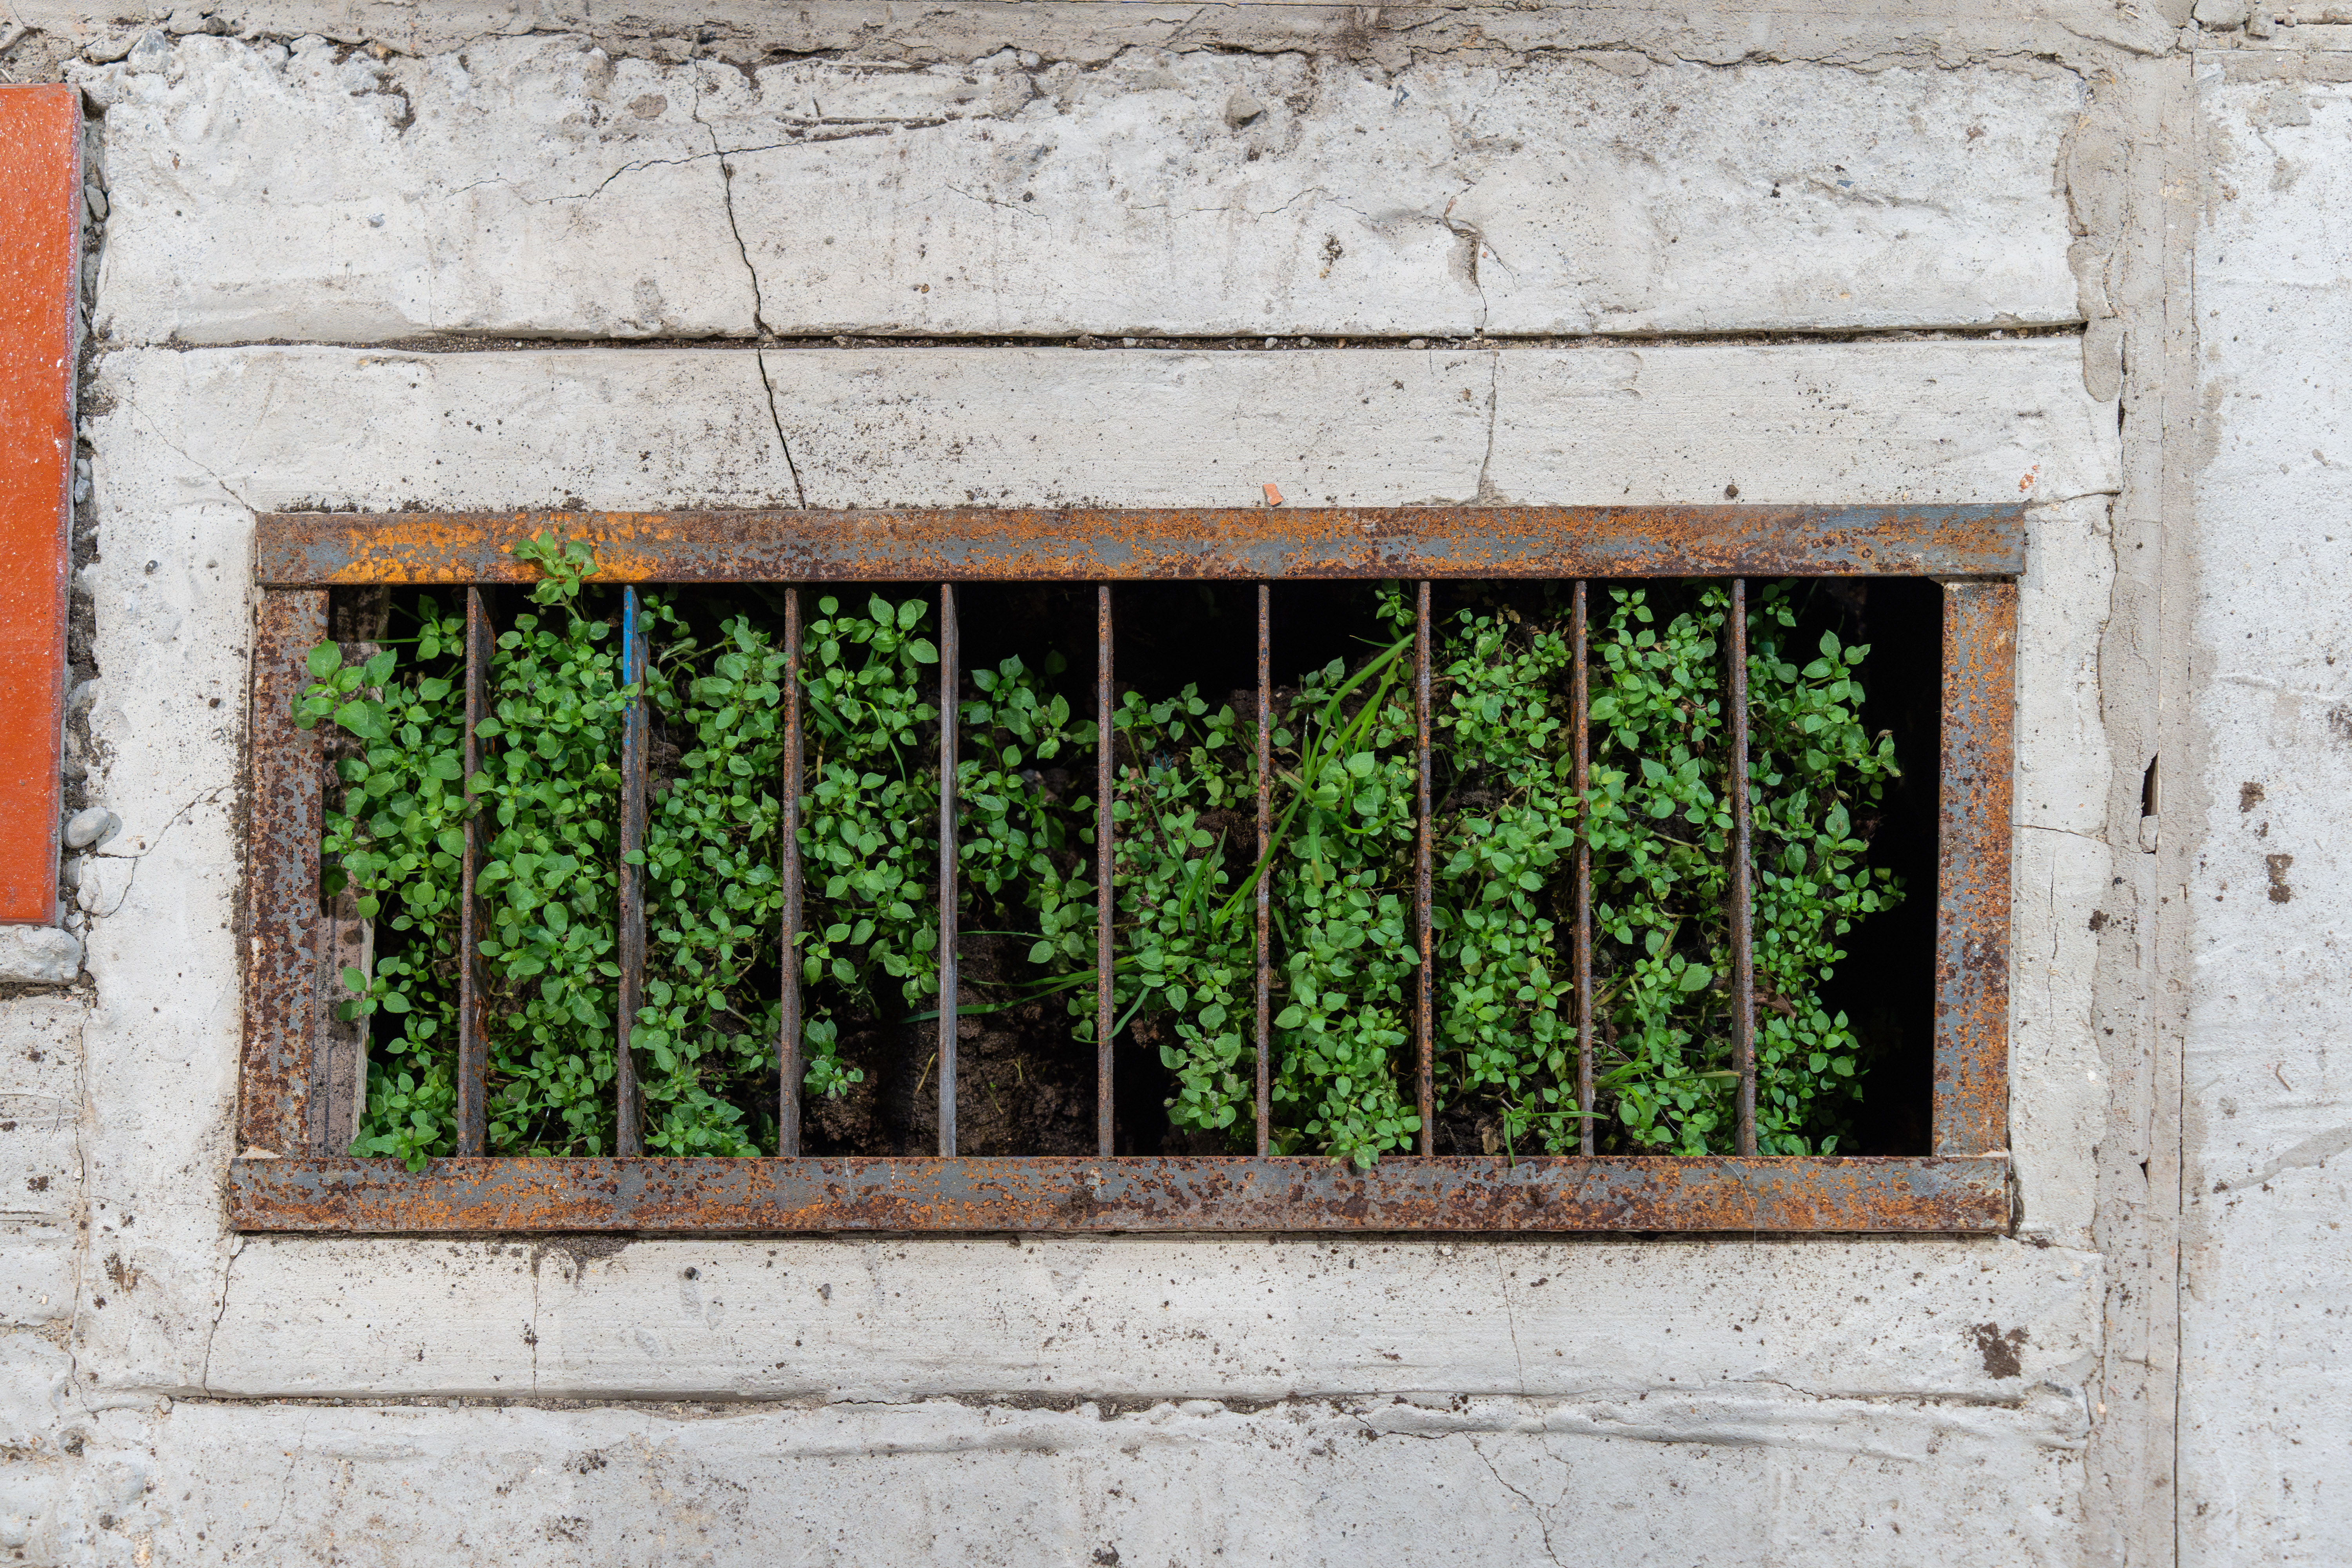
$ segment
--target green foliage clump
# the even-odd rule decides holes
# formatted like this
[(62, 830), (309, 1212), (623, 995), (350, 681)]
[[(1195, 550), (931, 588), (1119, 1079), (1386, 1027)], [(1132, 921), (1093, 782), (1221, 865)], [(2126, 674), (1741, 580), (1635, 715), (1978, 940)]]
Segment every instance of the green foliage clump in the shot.
[[(1644, 590), (1612, 589), (1615, 608), (1596, 641), (1592, 842), (1601, 1082), (1612, 1093), (1619, 1134), (1630, 1150), (1696, 1154), (1731, 1152), (1737, 1079), (1730, 1067), (1728, 893), (1732, 822), (1726, 790), (1727, 722), (1719, 642), (1728, 612), (1728, 593), (1710, 584), (1661, 628)], [(1892, 906), (1902, 895), (1891, 872), (1863, 866), (1866, 844), (1853, 834), (1853, 807), (1878, 803), (1895, 768), (1891, 739), (1868, 736), (1859, 719), (1862, 689), (1853, 671), (1867, 653), (1823, 633), (1824, 658), (1800, 668), (1784, 657), (1785, 636), (1797, 621), (1785, 587), (1772, 586), (1748, 614), (1749, 796), (1756, 880), (1753, 922), (1758, 1016), (1758, 1149), (1766, 1153), (1832, 1152), (1857, 1091), (1854, 1037), (1843, 1015), (1831, 1015), (1818, 998), (1855, 920)]]
[[(472, 811), (484, 846), (476, 885), (481, 910), (488, 1152), (495, 1154), (604, 1154), (614, 1148), (619, 770), (623, 723), (636, 689), (624, 682), (617, 626), (587, 606), (588, 550), (534, 539), (516, 550), (545, 574), (491, 649)], [(725, 648), (699, 649), (660, 599), (646, 598), (640, 629), (672, 632), (646, 680), (652, 709), (697, 742), (650, 800), (646, 838), (648, 967), (646, 1002), (634, 1037), (651, 1151), (752, 1154), (740, 1088), (772, 1059), (775, 1004), (751, 998), (750, 975), (775, 961), (779, 809), (772, 769), (782, 749), (772, 717), (781, 659), (742, 622), (730, 624)], [(417, 632), (351, 670), (331, 644), (310, 656), (315, 684), (298, 700), (297, 723), (330, 719), (364, 749), (337, 764), (345, 800), (328, 818), (326, 890), (354, 887), (361, 914), (397, 935), (402, 951), (377, 957), (372, 976), (346, 970), (344, 1017), (372, 1017), (368, 1100), (352, 1152), (422, 1161), (454, 1152), (459, 871), (466, 809), (462, 774), (462, 620), (425, 599)]]
[(646, 599), (651, 631), (668, 633), (648, 667), (647, 698), (679, 755), (651, 780), (644, 845), (647, 976), (631, 1047), (646, 1110), (644, 1142), (648, 1153), (749, 1156), (773, 1146), (772, 1109), (781, 1006), (773, 979), (780, 950), (782, 910), (781, 771), (785, 742), (780, 707), (787, 658), (768, 635), (740, 616), (722, 622), (716, 643), (700, 646), (667, 604)]
[(1160, 1057), (1179, 1085), (1169, 1109), (1173, 1125), (1254, 1142), (1255, 892), (1258, 877), (1269, 878), (1277, 1012), (1272, 1020), (1272, 1145), (1278, 1152), (1317, 1152), (1370, 1165), (1383, 1152), (1407, 1147), (1421, 1125), (1399, 1084), (1399, 1065), (1410, 1037), (1403, 987), (1414, 966), (1408, 847), (1414, 835), (1413, 721), (1402, 680), (1411, 644), (1406, 637), (1350, 673), (1341, 660), (1306, 676), (1275, 717), (1270, 741), (1277, 808), (1265, 859), (1256, 855), (1255, 732), (1224, 706), (1213, 711), (1193, 687), (1158, 703), (1128, 692), (1114, 720), (1124, 759), (1114, 800), (1117, 936), (1114, 999), (1121, 1029), (1137, 1017), (1161, 1038)]
[[(861, 616), (826, 595), (807, 632), (803, 675), (813, 736), (801, 842), (809, 895), (803, 944), (808, 1088), (837, 1098), (863, 1078), (838, 1056), (842, 1016), (928, 1018), (939, 992), (937, 707), (924, 696), (937, 688), (932, 605), (919, 598), (894, 604), (876, 594)], [(1019, 911), (1059, 948), (1091, 953), (1091, 886), (1066, 874), (1071, 844), (1092, 841), (1091, 800), (1055, 801), (1036, 767), (1074, 747), (1092, 748), (1093, 726), (1073, 722), (1067, 700), (1046, 692), (1040, 675), (1015, 658), (970, 675), (973, 695), (960, 699), (961, 749), (958, 763), (960, 918)]]
[[(1255, 769), (1243, 756), (1232, 708), (1214, 710), (1189, 685), (1177, 697), (1151, 703), (1129, 690), (1114, 711), (1113, 884), (1115, 1031), (1125, 1032), (1139, 1016), (1179, 1085), (1169, 1109), (1173, 1126), (1200, 1131), (1230, 1130), (1254, 1101), (1254, 1050), (1247, 1037), (1254, 1016), (1255, 884), (1244, 888), (1255, 853)], [(1042, 942), (1033, 955), (1093, 978), (1093, 942), (1050, 950)], [(1097, 1039), (1096, 1001), (1090, 985), (1069, 1002), (1080, 1039)], [(1246, 802), (1249, 838), (1237, 844)]]
[(533, 605), (496, 638), (488, 681), (488, 716), (476, 729), (484, 747), (475, 791), (486, 841), (475, 886), (483, 906), (488, 1061), (488, 1146), (492, 1153), (604, 1155), (614, 1149), (614, 1078), (616, 1071), (618, 830), (623, 731), (634, 688), (625, 682), (618, 626), (585, 612), (582, 576), (593, 566), (584, 545), (518, 550), (548, 574), (530, 595)]
[[(1433, 664), (1433, 910), (1438, 1108), (1496, 1120), (1506, 1147), (1562, 1152), (1578, 1147), (1577, 1006), (1568, 946), (1580, 842), (1593, 862), (1598, 1142), (1623, 1152), (1723, 1152), (1730, 1147), (1727, 731), (1719, 648), (1728, 597), (1696, 584), (1663, 620), (1649, 590), (1618, 589), (1591, 649), (1593, 768), (1589, 800), (1576, 791), (1568, 719), (1573, 654), (1562, 605), (1480, 599), (1440, 621)], [(1254, 1142), (1255, 918), (1262, 879), (1273, 910), (1273, 1148), (1358, 1162), (1412, 1148), (1423, 1127), (1412, 1104), (1414, 751), (1412, 613), (1391, 584), (1376, 600), (1387, 639), (1298, 679), (1268, 715), (1275, 824), (1264, 858), (1256, 846), (1256, 722), (1198, 694), (1124, 693), (1115, 713), (1115, 1032), (1153, 1047), (1173, 1079), (1171, 1124), (1244, 1149)], [(634, 689), (585, 546), (535, 540), (518, 551), (543, 577), (491, 650), (476, 812), (492, 1153), (597, 1154), (614, 1148), (620, 742)], [(748, 1155), (773, 1148), (782, 905), (784, 650), (761, 617), (728, 616), (706, 642), (674, 605), (648, 595), (640, 612), (656, 742), (644, 847), (648, 974), (633, 1037), (651, 1152)], [(383, 940), (371, 974), (347, 970), (343, 1016), (373, 1019), (368, 1106), (352, 1152), (421, 1161), (454, 1148), (458, 875), (464, 832), (462, 618), (424, 599), (415, 636), (351, 668), (331, 644), (314, 652), (296, 721), (336, 725), (342, 795), (327, 821), (328, 892), (349, 887)], [(804, 1089), (838, 1097), (863, 1078), (841, 1052), (843, 1028), (937, 1016), (938, 653), (929, 601), (871, 595), (862, 614), (825, 595), (803, 639), (807, 746), (802, 813)], [(1855, 825), (1897, 773), (1890, 740), (1862, 729), (1861, 648), (1822, 635), (1817, 658), (1792, 652), (1796, 608), (1775, 586), (1748, 616), (1759, 1145), (1768, 1153), (1832, 1151), (1857, 1095), (1858, 1041), (1820, 997), (1854, 924), (1901, 898)], [(1064, 991), (1080, 1040), (1095, 1032), (1094, 801), (1066, 786), (1093, 759), (1097, 730), (1055, 692), (1057, 657), (974, 670), (958, 699), (960, 915), (1025, 932), (1030, 974), (966, 991), (970, 1012)]]
[(803, 676), (811, 722), (801, 841), (807, 898), (801, 944), (808, 1086), (836, 1098), (863, 1078), (839, 1058), (839, 1017), (844, 1011), (872, 1016), (918, 1005), (937, 994), (939, 928), (936, 884), (938, 779), (925, 731), (935, 731), (939, 710), (922, 696), (940, 656), (928, 636), (929, 609), (920, 599), (894, 605), (877, 595), (861, 617), (827, 595), (806, 630)]
[(1766, 1153), (1832, 1152), (1839, 1134), (1808, 1138), (1808, 1130), (1836, 1120), (1859, 1096), (1859, 1043), (1845, 1015), (1828, 1011), (1819, 991), (1846, 955), (1842, 942), (1861, 920), (1895, 907), (1904, 893), (1892, 871), (1865, 865), (1868, 844), (1857, 830), (1856, 809), (1882, 805), (1887, 781), (1900, 776), (1891, 735), (1870, 735), (1859, 718), (1864, 691), (1858, 675), (1870, 647), (1843, 645), (1833, 630), (1821, 633), (1813, 658), (1789, 647), (1797, 619), (1785, 589), (1775, 588), (1749, 617), (1751, 826), (1754, 865), (1754, 965), (1759, 1000), (1757, 1038), (1759, 1146)]
[(462, 647), (464, 617), (447, 616), (427, 596), (413, 644), (418, 671), (406, 680), (394, 680), (399, 654), (386, 647), (360, 665), (346, 666), (336, 644), (321, 645), (307, 656), (313, 682), (296, 700), (294, 721), (306, 730), (327, 719), (354, 742), (334, 763), (344, 795), (327, 811), (322, 846), (327, 895), (353, 892), (358, 913), (400, 939), (403, 951), (376, 957), (370, 974), (350, 966), (340, 976), (350, 995), (336, 1005), (341, 1019), (372, 1019), (368, 1119), (352, 1152), (394, 1155), (418, 1165), (428, 1154), (454, 1147), (458, 922), (465, 809), (462, 777), (464, 697), (446, 669), (445, 653)]
[(1406, 696), (1411, 642), (1399, 640), (1350, 676), (1339, 660), (1305, 677), (1274, 741), (1277, 779), (1289, 786), (1286, 808), (1276, 823), (1274, 876), (1275, 937), (1281, 995), (1274, 1022), (1276, 1146), (1282, 1152), (1316, 1152), (1370, 1166), (1381, 1153), (1410, 1148), (1422, 1123), (1401, 1080), (1412, 1058), (1407, 987), (1417, 966), (1410, 852), (1414, 837), (1418, 775), (1413, 714)]
[(1505, 1144), (1515, 1149), (1531, 1136), (1545, 1152), (1573, 1152), (1583, 1130), (1576, 1107), (1573, 977), (1561, 941), (1574, 916), (1559, 909), (1574, 893), (1570, 881), (1581, 804), (1575, 791), (1565, 677), (1573, 658), (1568, 633), (1558, 625), (1520, 627), (1504, 615), (1459, 611), (1434, 655), (1433, 675), (1443, 698), (1433, 719), (1443, 794), (1435, 816), (1432, 922), (1435, 936), (1437, 1047), (1447, 1100), (1483, 1098), (1498, 1110)]

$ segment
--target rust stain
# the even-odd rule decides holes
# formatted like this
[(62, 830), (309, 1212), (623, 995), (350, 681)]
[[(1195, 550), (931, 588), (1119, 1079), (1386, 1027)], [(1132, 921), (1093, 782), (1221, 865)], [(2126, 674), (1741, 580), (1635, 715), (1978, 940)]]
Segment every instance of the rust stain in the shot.
[(324, 1096), (313, 1106), (313, 1021), (325, 1004), (320, 946), (320, 847), (323, 823), (325, 763), (321, 732), (294, 727), (292, 701), (310, 680), (304, 661), (310, 649), (327, 639), (327, 594), (316, 591), (277, 591), (263, 596), (251, 663), (251, 797), (247, 849), (249, 909), (239, 1146), (289, 1155), (314, 1150), (323, 1137)]
[(629, 858), (642, 850), (647, 813), (648, 712), (644, 690), (647, 654), (637, 595), (634, 589), (625, 590), (623, 607), (623, 679), (638, 692), (626, 710), (624, 726), (616, 903), (618, 977), (615, 1026), (616, 1155), (634, 1158), (643, 1152), (642, 1097), (632, 1045), (642, 998), (646, 947), (643, 868)]
[(2013, 784), (2013, 716), (2017, 590), (2013, 582), (1948, 584), (1945, 602), (1933, 1136), (1935, 1152), (1948, 1156), (1987, 1153), (2006, 1147), (2011, 825)]
[(1433, 814), (1432, 806), (1433, 763), (1432, 665), (1432, 592), (1429, 579), (1417, 583), (1414, 646), (1414, 688), (1417, 772), (1416, 796), (1414, 938), (1417, 964), (1413, 985), (1416, 1058), (1416, 1109), (1420, 1122), (1418, 1151), (1425, 1157), (1435, 1153), (1433, 929)]
[(530, 582), (536, 574), (509, 555), (510, 546), (541, 530), (591, 542), (604, 582), (1048, 580), (1097, 582), (1179, 577), (1261, 581), (1299, 577), (1570, 578), (1580, 576), (1896, 574), (2000, 577), (2023, 570), (2022, 505), (1979, 506), (1113, 510), (936, 509), (909, 510), (275, 514), (258, 520), (256, 581), (268, 585)]
[(1589, 824), (1591, 776), (1590, 672), (1588, 663), (1588, 583), (1579, 579), (1572, 593), (1572, 674), (1573, 785), (1580, 805), (1575, 867), (1575, 921), (1572, 952), (1577, 1015), (1577, 1105), (1582, 1114), (1580, 1152), (1588, 1157), (1595, 1152), (1596, 1136), (1593, 1116), (1596, 1100), (1594, 1008), (1593, 1005), (1591, 857)]
[(1368, 1173), (1314, 1157), (1216, 1158), (442, 1160), (414, 1174), (396, 1162), (320, 1157), (234, 1162), (230, 1194), (232, 1220), (241, 1230), (419, 1233), (463, 1231), (618, 1231), (637, 1233), (1349, 1231), (1699, 1232), (1985, 1232), (2008, 1224), (2006, 1158), (1972, 1159), (1749, 1158), (1391, 1158)]
[(480, 950), (488, 918), (477, 891), (477, 877), (489, 832), (472, 809), (484, 759), (478, 728), (491, 713), (489, 679), (492, 658), (492, 627), (485, 589), (468, 588), (466, 597), (466, 710), (463, 745), (464, 796), (467, 804), (460, 876), (458, 1058), (457, 1093), (458, 1153), (478, 1156), (486, 1150), (487, 1028), (486, 1006), (489, 988)]
[(2022, 1373), (2022, 1350), (2030, 1341), (2029, 1331), (2021, 1325), (2003, 1332), (1996, 1322), (1985, 1322), (1969, 1331), (1971, 1342), (1982, 1357), (1985, 1372), (1995, 1379), (2015, 1379)]

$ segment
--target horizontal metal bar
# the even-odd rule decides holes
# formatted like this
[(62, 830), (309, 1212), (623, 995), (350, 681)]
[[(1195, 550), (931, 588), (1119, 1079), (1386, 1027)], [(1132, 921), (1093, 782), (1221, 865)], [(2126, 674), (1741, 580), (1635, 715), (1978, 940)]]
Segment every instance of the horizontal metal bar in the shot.
[(510, 556), (511, 546), (541, 531), (591, 543), (604, 582), (983, 580), (1127, 581), (1160, 577), (1230, 579), (1926, 574), (1948, 577), (2013, 577), (2024, 569), (2024, 511), (2021, 504), (1958, 506), (1457, 507), (1120, 510), (986, 509), (748, 511), (270, 514), (258, 520), (255, 580), (268, 586), (531, 582), (537, 572)]
[(686, 1234), (872, 1232), (1981, 1232), (2004, 1230), (2010, 1219), (2006, 1158), (1393, 1158), (1368, 1172), (1318, 1157), (942, 1159), (436, 1160), (421, 1173), (393, 1161), (318, 1157), (231, 1162), (231, 1221), (239, 1230), (379, 1233), (604, 1231)]

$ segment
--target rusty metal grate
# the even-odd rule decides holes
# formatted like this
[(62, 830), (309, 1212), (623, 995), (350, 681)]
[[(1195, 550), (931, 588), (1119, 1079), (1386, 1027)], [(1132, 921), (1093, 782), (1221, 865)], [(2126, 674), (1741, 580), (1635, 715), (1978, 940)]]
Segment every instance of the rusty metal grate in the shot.
[[(2023, 514), (2016, 508), (1398, 509), (1390, 510), (287, 515), (261, 519), (255, 559), (264, 593), (253, 659), (255, 799), (250, 873), (251, 949), (240, 1145), (231, 1173), (232, 1215), (246, 1229), (395, 1231), (547, 1229), (698, 1232), (884, 1230), (1980, 1230), (2006, 1226), (2006, 995), (2011, 681)], [(1580, 795), (1590, 788), (1587, 581), (1651, 575), (1727, 577), (1731, 749), (1748, 755), (1746, 580), (1750, 575), (1932, 575), (1946, 584), (1932, 1156), (1758, 1158), (1747, 769), (1730, 768), (1736, 1156), (1596, 1156), (1588, 1119), (1579, 1157), (1465, 1158), (1434, 1154), (1431, 580), (1527, 577), (1571, 582), (1573, 778)], [(508, 548), (548, 529), (593, 544), (604, 581), (624, 586), (624, 679), (643, 675), (637, 584), (740, 580), (786, 584), (782, 1022), (777, 1049), (780, 1156), (753, 1160), (644, 1159), (630, 1038), (646, 964), (642, 871), (621, 862), (616, 1159), (484, 1159), (486, 1058), (472, 889), (480, 836), (467, 826), (462, 879), (457, 1157), (421, 1171), (329, 1152), (318, 1024), (329, 990), (319, 900), (320, 742), (289, 722), (303, 653), (326, 635), (326, 587), (353, 583), (466, 585), (466, 770), (474, 773), (490, 654), (485, 584), (531, 580)], [(1117, 583), (1166, 577), (1255, 581), (1258, 712), (1272, 712), (1271, 584), (1311, 577), (1404, 578), (1416, 592), (1413, 1084), (1421, 1121), (1419, 1156), (1391, 1155), (1370, 1172), (1271, 1153), (1271, 890), (1257, 878), (1255, 988), (1256, 1156), (1113, 1156), (1112, 650)], [(1097, 1155), (1093, 1158), (960, 1159), (956, 1135), (956, 1028), (940, 1029), (938, 1160), (801, 1158), (798, 809), (802, 788), (801, 584), (928, 581), (940, 595), (940, 1016), (958, 1017), (956, 742), (960, 654), (956, 584), (1009, 579), (1093, 583), (1097, 589)], [(1594, 1109), (1591, 862), (1580, 835), (1574, 868), (1577, 1105)], [(647, 711), (640, 696), (624, 730), (621, 848), (637, 846), (646, 820)], [(1258, 858), (1272, 834), (1270, 723), (1256, 725)]]

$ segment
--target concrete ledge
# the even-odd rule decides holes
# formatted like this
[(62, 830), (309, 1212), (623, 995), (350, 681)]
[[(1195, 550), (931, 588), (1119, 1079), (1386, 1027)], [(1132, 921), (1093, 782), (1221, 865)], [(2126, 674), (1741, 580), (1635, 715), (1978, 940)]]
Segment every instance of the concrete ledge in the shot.
[(179, 454), (211, 476), (213, 495), (257, 510), (543, 508), (622, 510), (775, 506), (1255, 506), (1271, 481), (1292, 504), (1349, 507), (1501, 501), (1559, 505), (2049, 502), (2114, 490), (2120, 483), (2116, 419), (2084, 391), (2073, 337), (2022, 340), (1568, 349), (1223, 352), (983, 348), (915, 350), (551, 350), (498, 353), (416, 353), (319, 348), (125, 352), (107, 356), (99, 383), (118, 406), (92, 423), (106, 433), (100, 483), (110, 503), (164, 508), (188, 500)]
[(1996, 1405), (1811, 1401), (1700, 1385), (1672, 1395), (1314, 1401), (1236, 1408), (1213, 1401), (999, 1403), (979, 1398), (877, 1406), (665, 1405), (593, 1409), (416, 1405), (352, 1408), (175, 1403), (165, 1415), (117, 1412), (76, 1447), (84, 1458), (29, 1496), (55, 1500), (26, 1533), (39, 1562), (135, 1561), (129, 1541), (148, 1545), (156, 1562), (493, 1562), (516, 1568), (614, 1562), (1101, 1564), (1332, 1562), (1331, 1542), (1412, 1542), (1412, 1560), (1434, 1564), (1801, 1563), (1829, 1565), (1915, 1563), (1920, 1542), (1948, 1568), (2053, 1568), (2078, 1561), (2074, 1501), (2084, 1407), (2072, 1394), (2034, 1387)]
[(476, 39), (457, 53), (379, 59), (310, 37), (287, 47), (160, 35), (123, 62), (73, 71), (106, 113), (110, 222), (96, 325), (118, 342), (374, 341), (442, 332), (602, 338), (835, 334), (1461, 335), (1987, 326), (2077, 320), (2068, 216), (2053, 161), (2086, 99), (2078, 79), (1980, 68), (1857, 70), (1793, 64), (1757, 71), (1552, 56), (1514, 67), (1434, 61), (1393, 71), (1337, 56), (1120, 50), (1094, 69), (1003, 51), (964, 66), (799, 59), (741, 71), (719, 62), (615, 59), (575, 38)]

